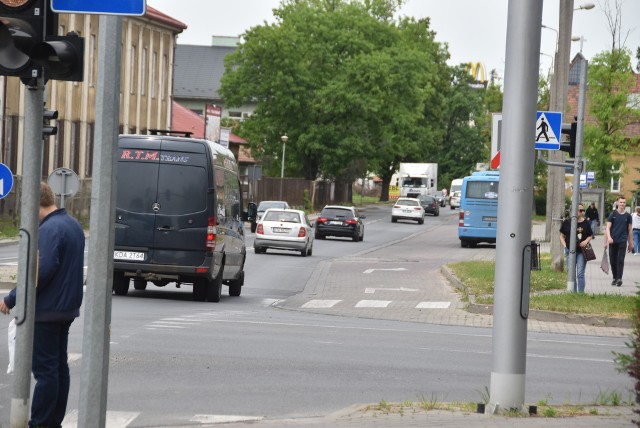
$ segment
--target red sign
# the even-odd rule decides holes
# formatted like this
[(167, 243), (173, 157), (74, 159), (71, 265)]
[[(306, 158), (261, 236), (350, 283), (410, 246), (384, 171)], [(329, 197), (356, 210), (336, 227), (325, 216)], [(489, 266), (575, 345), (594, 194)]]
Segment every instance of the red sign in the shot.
[(496, 151), (498, 152), (492, 158), (490, 164), (490, 168), (493, 169), (499, 169), (500, 165), (500, 151)]

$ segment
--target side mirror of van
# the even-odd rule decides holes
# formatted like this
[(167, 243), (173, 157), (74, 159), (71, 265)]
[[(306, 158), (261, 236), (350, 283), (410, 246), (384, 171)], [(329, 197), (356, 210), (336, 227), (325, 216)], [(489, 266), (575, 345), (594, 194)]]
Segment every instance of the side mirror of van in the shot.
[(246, 221), (255, 222), (257, 217), (257, 204), (253, 202), (249, 202), (251, 203), (248, 203), (247, 211), (243, 214), (243, 220)]

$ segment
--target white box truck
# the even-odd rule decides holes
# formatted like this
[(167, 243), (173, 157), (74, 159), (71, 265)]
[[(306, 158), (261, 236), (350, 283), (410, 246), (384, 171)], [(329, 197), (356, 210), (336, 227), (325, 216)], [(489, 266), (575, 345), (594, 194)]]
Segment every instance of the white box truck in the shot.
[(400, 197), (407, 197), (416, 198), (422, 195), (435, 195), (437, 188), (437, 172), (438, 168), (437, 163), (400, 163), (399, 169)]

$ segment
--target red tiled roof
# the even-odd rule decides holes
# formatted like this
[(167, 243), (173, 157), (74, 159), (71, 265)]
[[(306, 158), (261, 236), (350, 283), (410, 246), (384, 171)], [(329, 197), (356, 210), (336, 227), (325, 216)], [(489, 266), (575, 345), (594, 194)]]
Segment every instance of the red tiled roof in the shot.
[(204, 138), (204, 118), (200, 115), (183, 106), (173, 100), (172, 105), (172, 130), (177, 131), (185, 131), (192, 132), (192, 136), (196, 138)]
[(146, 9), (145, 17), (152, 20), (163, 23), (167, 25), (171, 26), (181, 31), (187, 29), (187, 25), (171, 17), (148, 5), (147, 4)]

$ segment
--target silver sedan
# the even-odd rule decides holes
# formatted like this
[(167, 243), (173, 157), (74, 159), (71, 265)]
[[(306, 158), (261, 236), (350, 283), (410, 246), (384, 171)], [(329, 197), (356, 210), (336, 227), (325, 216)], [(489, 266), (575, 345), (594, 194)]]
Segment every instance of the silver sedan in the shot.
[(314, 234), (312, 231), (312, 225), (303, 211), (290, 209), (277, 209), (273, 208), (265, 211), (261, 219), (257, 224), (254, 245), (254, 250), (256, 254), (266, 253), (267, 248), (297, 251), (304, 257), (312, 254), (314, 238)]

